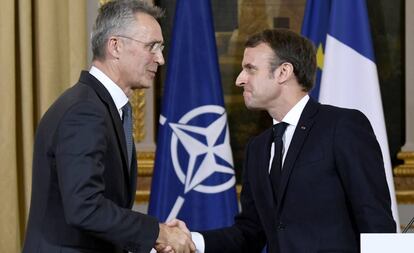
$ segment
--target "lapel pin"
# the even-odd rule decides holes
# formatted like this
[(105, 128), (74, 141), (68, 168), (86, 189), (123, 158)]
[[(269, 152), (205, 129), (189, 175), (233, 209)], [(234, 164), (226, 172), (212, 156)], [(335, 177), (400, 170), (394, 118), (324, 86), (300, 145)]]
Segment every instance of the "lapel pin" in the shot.
[(301, 126), (301, 128), (300, 126), (301, 130), (306, 130), (306, 126)]

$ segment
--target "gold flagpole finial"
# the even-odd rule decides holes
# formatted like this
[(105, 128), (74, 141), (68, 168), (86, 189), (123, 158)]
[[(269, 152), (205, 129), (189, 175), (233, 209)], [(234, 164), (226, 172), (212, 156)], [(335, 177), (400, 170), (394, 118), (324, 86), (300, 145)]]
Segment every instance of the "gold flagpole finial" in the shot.
[(111, 0), (100, 0), (99, 3), (100, 1), (100, 5), (102, 5), (110, 1)]

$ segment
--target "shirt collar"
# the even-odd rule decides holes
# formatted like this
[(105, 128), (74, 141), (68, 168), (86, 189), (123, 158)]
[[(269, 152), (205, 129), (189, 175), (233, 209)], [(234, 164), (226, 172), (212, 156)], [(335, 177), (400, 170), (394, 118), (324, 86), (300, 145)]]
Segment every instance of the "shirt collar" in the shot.
[[(296, 103), (294, 107), (289, 110), (289, 111), (282, 120), (282, 122), (285, 122), (289, 124), (289, 125), (296, 126), (305, 107), (310, 98), (309, 95), (305, 95), (298, 103)], [(273, 118), (273, 122), (274, 124), (281, 123)]]
[(104, 73), (101, 70), (94, 66), (92, 66), (89, 72), (92, 75), (101, 82), (103, 86), (107, 89), (114, 102), (116, 106), (118, 111), (120, 111), (124, 105), (128, 102), (128, 98), (120, 87), (114, 82)]

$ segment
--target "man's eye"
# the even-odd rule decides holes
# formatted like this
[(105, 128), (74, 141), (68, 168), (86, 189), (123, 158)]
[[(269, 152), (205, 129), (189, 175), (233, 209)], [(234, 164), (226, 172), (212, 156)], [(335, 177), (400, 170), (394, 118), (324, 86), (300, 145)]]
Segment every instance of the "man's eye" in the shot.
[(252, 73), (256, 72), (256, 69), (252, 67), (247, 67), (246, 70), (248, 73)]
[(150, 51), (150, 52), (155, 53), (159, 50), (163, 51), (162, 50), (164, 49), (164, 45), (162, 43), (158, 42), (153, 42), (149, 44), (148, 43), (148, 47)]
[(154, 42), (149, 42), (151, 43), (148, 43), (144, 46), (146, 47), (150, 50), (152, 50), (152, 49), (154, 46)]

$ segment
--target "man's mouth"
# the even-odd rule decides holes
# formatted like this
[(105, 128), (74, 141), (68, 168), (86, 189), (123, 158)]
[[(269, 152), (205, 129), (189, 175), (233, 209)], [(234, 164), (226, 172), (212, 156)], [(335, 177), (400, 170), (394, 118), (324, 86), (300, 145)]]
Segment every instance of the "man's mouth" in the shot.
[(149, 73), (153, 76), (155, 76), (157, 71), (158, 70), (148, 70)]

